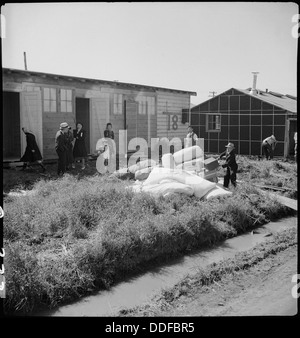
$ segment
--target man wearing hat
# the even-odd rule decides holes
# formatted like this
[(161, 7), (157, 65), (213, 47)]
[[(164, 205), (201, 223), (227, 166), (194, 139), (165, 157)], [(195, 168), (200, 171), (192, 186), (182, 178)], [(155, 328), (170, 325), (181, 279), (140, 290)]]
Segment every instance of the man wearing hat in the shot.
[(198, 134), (194, 133), (193, 128), (191, 125), (188, 125), (188, 133), (186, 137), (188, 140), (188, 146), (192, 146), (196, 145), (196, 143), (198, 139), (197, 135)]
[(277, 141), (274, 135), (271, 135), (271, 136), (264, 139), (262, 143), (262, 149), (263, 153), (265, 156), (267, 160), (272, 159), (273, 159), (273, 155), (274, 151)]
[(69, 129), (68, 123), (64, 122), (60, 124), (60, 130), (56, 133), (55, 140), (55, 149), (58, 155), (58, 166), (57, 173), (58, 175), (63, 174), (65, 173), (66, 169), (67, 162), (68, 142), (67, 137), (66, 135)]
[(235, 148), (233, 143), (229, 142), (225, 147), (228, 149), (222, 153), (221, 153), (218, 159), (221, 159), (224, 155), (225, 157), (225, 162), (222, 166), (223, 168), (227, 168), (227, 171), (225, 176), (224, 177), (224, 181), (223, 186), (228, 189), (229, 181), (230, 181), (235, 188), (236, 186), (236, 175), (238, 167), (237, 162), (236, 164), (235, 152), (234, 150)]

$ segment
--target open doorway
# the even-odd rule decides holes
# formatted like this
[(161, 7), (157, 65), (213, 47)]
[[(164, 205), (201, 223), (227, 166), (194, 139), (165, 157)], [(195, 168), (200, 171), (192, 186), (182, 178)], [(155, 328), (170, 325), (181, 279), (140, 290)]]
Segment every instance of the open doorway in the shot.
[(76, 123), (80, 122), (83, 126), (84, 131), (85, 129), (86, 134), (86, 138), (85, 143), (87, 151), (89, 154), (91, 152), (90, 141), (90, 100), (87, 98), (76, 98)]
[(20, 121), (20, 93), (4, 91), (3, 94), (3, 160), (8, 161), (15, 161), (20, 159), (21, 155), (21, 144)]

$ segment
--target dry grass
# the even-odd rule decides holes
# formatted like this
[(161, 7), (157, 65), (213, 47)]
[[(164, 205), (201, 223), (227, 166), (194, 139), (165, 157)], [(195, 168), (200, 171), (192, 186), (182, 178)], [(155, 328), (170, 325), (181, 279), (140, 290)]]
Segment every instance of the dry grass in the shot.
[[(41, 306), (53, 307), (70, 300), (74, 300), (100, 288), (107, 288), (117, 281), (134, 272), (145, 269), (147, 265), (181, 255), (192, 250), (216, 243), (224, 238), (231, 237), (276, 218), (284, 217), (294, 212), (281, 205), (273, 198), (266, 199), (260, 192), (248, 183), (240, 184), (231, 197), (202, 201), (192, 197), (173, 196), (166, 198), (155, 198), (147, 194), (135, 194), (126, 188), (129, 182), (113, 179), (108, 176), (95, 174), (88, 177), (68, 175), (58, 179), (43, 179), (33, 183), (33, 193), (27, 196), (19, 197), (7, 196), (4, 201), (4, 232), (5, 248), (7, 253), (6, 264), (7, 297), (5, 301), (5, 311), (12, 313), (30, 313)], [(287, 166), (288, 174), (293, 171)], [(277, 170), (273, 165), (272, 170)]]

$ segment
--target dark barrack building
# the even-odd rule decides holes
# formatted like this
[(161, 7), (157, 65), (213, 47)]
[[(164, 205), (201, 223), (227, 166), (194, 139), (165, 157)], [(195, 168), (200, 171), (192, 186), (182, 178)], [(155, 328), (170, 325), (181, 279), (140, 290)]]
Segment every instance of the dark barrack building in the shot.
[[(204, 139), (205, 152), (212, 153), (219, 153), (223, 151), (225, 146), (229, 141), (235, 143), (236, 153), (244, 155), (262, 155), (261, 143), (263, 139), (273, 134), (276, 138), (278, 142), (275, 149), (274, 156), (287, 157), (294, 155), (294, 134), (297, 130), (297, 98), (294, 96), (282, 94), (266, 90), (265, 91), (249, 88), (244, 90), (232, 88), (196, 106), (191, 109), (191, 124), (198, 136)], [(187, 118), (188, 111), (183, 112)]]

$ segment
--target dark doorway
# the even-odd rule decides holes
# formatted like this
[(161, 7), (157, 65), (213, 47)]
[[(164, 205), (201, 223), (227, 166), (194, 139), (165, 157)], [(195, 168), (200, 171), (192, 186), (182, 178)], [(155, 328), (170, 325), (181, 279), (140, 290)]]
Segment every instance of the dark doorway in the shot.
[(3, 92), (3, 160), (16, 160), (20, 159), (21, 155), (21, 146), (20, 123), (20, 97), (19, 93), (11, 92)]
[(295, 145), (294, 136), (295, 132), (297, 132), (297, 120), (289, 120), (289, 143), (288, 156), (294, 156), (294, 149)]
[(76, 123), (80, 122), (83, 126), (83, 128), (86, 132), (86, 148), (88, 153), (90, 153), (90, 100), (86, 98), (76, 98)]
[(138, 128), (137, 119), (138, 110), (138, 106), (137, 102), (126, 101), (125, 106), (125, 125), (127, 130), (127, 134), (128, 142), (132, 139), (138, 137), (138, 133), (137, 132)]

